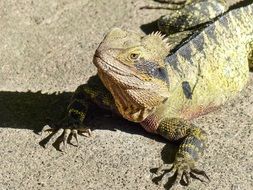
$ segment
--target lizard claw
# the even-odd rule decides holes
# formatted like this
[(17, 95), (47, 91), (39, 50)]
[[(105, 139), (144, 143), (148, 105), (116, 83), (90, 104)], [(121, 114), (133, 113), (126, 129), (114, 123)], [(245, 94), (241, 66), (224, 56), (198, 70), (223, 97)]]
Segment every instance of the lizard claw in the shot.
[(72, 134), (76, 141), (77, 145), (78, 146), (79, 146), (78, 135), (78, 130), (77, 129), (73, 129), (72, 132)]
[[(191, 183), (192, 179), (192, 176), (202, 182), (209, 182), (210, 180), (206, 173), (204, 171), (196, 169), (197, 168), (192, 167), (186, 162), (175, 162), (177, 163), (169, 164), (165, 164), (158, 168), (156, 175), (162, 175), (161, 182), (160, 180), (159, 185), (165, 185), (169, 178), (175, 176), (175, 180), (172, 185), (172, 188), (170, 189), (176, 189), (180, 186), (180, 183), (181, 179), (186, 186), (187, 186)], [(202, 176), (206, 179), (202, 179), (197, 176), (198, 175)], [(205, 180), (207, 179), (208, 181)]]
[(50, 125), (45, 125), (39, 133), (41, 135), (43, 135), (44, 132), (56, 132), (58, 129), (48, 126)]
[(46, 132), (47, 132), (51, 133), (44, 139), (40, 142), (41, 145), (45, 147), (47, 147), (49, 143), (50, 142), (54, 142), (51, 144), (57, 144), (58, 149), (62, 151), (65, 151), (67, 144), (71, 143), (71, 140), (73, 136), (75, 140), (76, 141), (75, 146), (79, 146), (78, 135), (82, 135), (86, 137), (90, 137), (91, 135), (91, 130), (88, 128), (83, 126), (73, 125), (66, 127), (59, 127), (59, 125), (57, 125), (53, 124), (52, 126), (46, 125), (45, 125), (40, 133), (41, 135)]

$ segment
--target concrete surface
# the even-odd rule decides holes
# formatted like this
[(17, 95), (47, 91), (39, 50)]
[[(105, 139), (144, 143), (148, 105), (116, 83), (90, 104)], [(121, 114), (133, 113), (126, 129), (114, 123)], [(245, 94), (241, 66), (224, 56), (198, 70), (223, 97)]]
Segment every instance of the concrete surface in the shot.
[[(152, 180), (153, 173), (158, 166), (169, 160), (175, 147), (161, 138), (148, 134), (137, 125), (128, 122), (116, 117), (109, 117), (102, 112), (91, 118), (90, 124), (95, 128), (92, 138), (79, 138), (81, 147), (69, 146), (65, 154), (61, 152), (51, 145), (46, 149), (42, 147), (45, 136), (39, 136), (37, 133), (46, 122), (46, 118), (52, 118), (55, 122), (59, 119), (64, 111), (70, 96), (77, 86), (83, 83), (96, 72), (95, 68), (92, 64), (92, 57), (96, 48), (106, 32), (113, 26), (117, 26), (141, 32), (140, 26), (152, 22), (167, 11), (165, 10), (140, 10), (140, 6), (147, 5), (151, 1), (139, 0), (121, 0), (117, 1), (109, 0), (26, 0), (0, 0), (0, 7), (0, 143), (0, 189), (76, 189), (95, 190), (102, 189), (106, 190), (165, 189), (155, 184)], [(220, 109), (207, 115), (194, 120), (197, 125), (204, 128), (209, 133), (209, 147), (204, 157), (200, 161), (200, 168), (204, 168), (211, 178), (211, 182), (206, 185), (194, 179), (191, 186), (183, 189), (194, 189), (209, 190), (213, 189), (240, 190), (246, 190), (253, 189), (253, 135), (252, 131), (253, 123), (253, 76), (251, 73), (249, 85), (235, 100), (231, 101)]]

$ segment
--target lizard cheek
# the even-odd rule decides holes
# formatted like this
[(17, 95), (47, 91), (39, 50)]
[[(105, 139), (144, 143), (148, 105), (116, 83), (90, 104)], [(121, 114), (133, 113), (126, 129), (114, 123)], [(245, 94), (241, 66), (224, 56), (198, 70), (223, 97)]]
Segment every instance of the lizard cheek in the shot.
[(148, 61), (142, 58), (137, 62), (134, 65), (137, 71), (141, 73), (141, 74), (144, 78), (145, 81), (149, 81), (150, 80), (145, 80), (146, 78), (151, 80), (153, 78), (158, 79), (167, 83), (168, 85), (169, 83), (169, 79), (167, 71), (165, 67), (163, 67), (159, 66), (156, 62)]

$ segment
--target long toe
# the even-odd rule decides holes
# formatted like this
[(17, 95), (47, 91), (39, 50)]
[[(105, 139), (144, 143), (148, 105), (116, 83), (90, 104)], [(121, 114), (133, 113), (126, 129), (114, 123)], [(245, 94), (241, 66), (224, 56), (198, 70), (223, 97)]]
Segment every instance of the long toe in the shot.
[(195, 177), (196, 178), (202, 182), (203, 182), (207, 183), (211, 181), (209, 177), (208, 176), (205, 171), (201, 170), (194, 168), (196, 169), (192, 169), (190, 173), (194, 175)]
[(192, 179), (191, 180), (190, 173), (188, 172), (184, 172), (182, 178), (183, 176), (183, 179), (185, 183), (187, 186), (191, 183)]
[(173, 164), (165, 164), (161, 165), (158, 169), (156, 173), (156, 175), (160, 175), (164, 170), (171, 170), (173, 168)]
[(77, 129), (79, 134), (84, 136), (87, 137), (91, 137), (92, 134), (90, 128), (79, 128)]
[(165, 173), (162, 177), (161, 181), (158, 183), (161, 185), (165, 185), (168, 181), (168, 179), (174, 176), (174, 174), (175, 176), (177, 172), (177, 168), (174, 168), (170, 171)]
[(76, 141), (76, 145), (79, 146), (78, 135), (78, 131), (75, 129), (73, 129), (72, 132), (72, 134)]

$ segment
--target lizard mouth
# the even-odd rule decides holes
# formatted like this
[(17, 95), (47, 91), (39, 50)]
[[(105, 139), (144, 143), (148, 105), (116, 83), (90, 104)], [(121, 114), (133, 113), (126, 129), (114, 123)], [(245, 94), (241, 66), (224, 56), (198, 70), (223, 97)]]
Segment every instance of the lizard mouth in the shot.
[(108, 54), (105, 53), (101, 54), (97, 51), (96, 52), (93, 59), (93, 64), (97, 67), (98, 71), (99, 74), (102, 75), (112, 82), (115, 81), (119, 85), (127, 89), (140, 89), (140, 85), (144, 83), (143, 82), (137, 75), (136, 77), (136, 72), (133, 70), (128, 66), (121, 62), (117, 60), (112, 56)]
[[(97, 67), (98, 71), (99, 74), (102, 75), (112, 82), (114, 81), (118, 81), (116, 83), (127, 89), (138, 89), (141, 81), (138, 77), (135, 76), (133, 71), (128, 67), (118, 61), (116, 61), (113, 57), (109, 57), (109, 55), (106, 59), (107, 61), (102, 57), (100, 55), (96, 55), (96, 53), (93, 60), (94, 65)], [(131, 84), (127, 83), (131, 80)]]
[[(132, 74), (132, 72), (129, 67), (128, 67), (122, 63), (121, 63), (118, 61), (113, 57), (106, 54), (102, 55), (98, 53), (97, 54), (97, 50), (94, 56), (93, 62), (96, 67), (104, 73), (110, 75), (118, 75), (130, 77)], [(108, 61), (105, 61), (106, 60)]]

